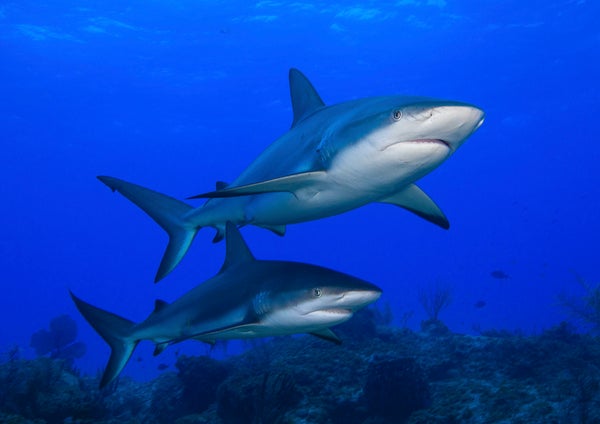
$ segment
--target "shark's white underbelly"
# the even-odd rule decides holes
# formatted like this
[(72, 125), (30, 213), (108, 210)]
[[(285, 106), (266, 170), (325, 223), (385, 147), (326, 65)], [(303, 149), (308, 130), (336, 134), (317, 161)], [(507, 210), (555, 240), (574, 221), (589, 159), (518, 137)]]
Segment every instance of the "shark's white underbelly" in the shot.
[[(347, 149), (338, 155), (327, 170), (321, 177), (313, 179), (305, 185), (299, 184), (294, 193), (285, 191), (211, 200), (203, 210), (199, 210), (197, 225), (202, 226), (208, 225), (223, 226), (227, 220), (241, 225), (249, 224), (267, 227), (299, 223), (324, 218), (343, 213), (370, 203), (379, 201), (397, 193), (436, 167), (449, 156), (449, 149), (443, 143), (406, 143), (390, 146), (384, 155), (367, 144)], [(404, 162), (410, 157), (409, 163)]]
[(373, 199), (367, 198), (360, 193), (349, 190), (323, 190), (302, 198), (298, 198), (292, 193), (273, 193), (254, 196), (247, 204), (245, 208), (245, 217), (247, 222), (254, 225), (283, 225), (297, 223), (319, 219), (343, 213), (369, 203)]

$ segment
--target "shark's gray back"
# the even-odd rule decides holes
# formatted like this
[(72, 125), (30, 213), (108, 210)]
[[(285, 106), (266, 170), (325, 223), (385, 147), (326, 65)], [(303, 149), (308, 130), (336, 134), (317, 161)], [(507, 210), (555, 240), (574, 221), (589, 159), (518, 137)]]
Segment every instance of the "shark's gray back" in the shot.
[[(233, 265), (214, 277), (200, 284), (175, 301), (155, 311), (143, 322), (138, 325), (138, 331), (164, 324), (168, 321), (187, 322), (191, 324), (207, 321), (207, 327), (214, 326), (214, 322), (226, 317), (230, 318), (234, 313), (242, 320), (248, 314), (256, 314), (254, 300), (267, 293), (270, 297), (278, 297), (279, 294), (303, 289), (314, 282), (315, 287), (324, 283), (331, 285), (338, 283), (346, 286), (354, 281), (358, 284), (365, 284), (362, 280), (345, 274), (314, 265), (292, 262), (255, 260)], [(262, 305), (261, 313), (269, 313), (269, 306)]]

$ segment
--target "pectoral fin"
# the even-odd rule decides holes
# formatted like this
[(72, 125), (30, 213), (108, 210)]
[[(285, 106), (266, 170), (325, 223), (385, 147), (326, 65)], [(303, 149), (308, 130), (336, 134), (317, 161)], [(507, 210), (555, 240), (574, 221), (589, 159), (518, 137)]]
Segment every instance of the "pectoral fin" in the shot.
[(301, 197), (303, 194), (318, 191), (317, 187), (325, 182), (326, 175), (326, 171), (311, 171), (308, 172), (293, 174), (273, 179), (245, 185), (235, 187), (231, 187), (190, 197), (189, 199), (200, 198), (221, 198), (242, 196), (276, 192), (291, 192), (297, 197)]
[(199, 336), (199, 337), (192, 338), (194, 339), (207, 344), (211, 346), (215, 346), (216, 344), (216, 340), (212, 339), (203, 338)]
[(312, 332), (310, 334), (321, 339), (332, 342), (338, 345), (339, 345), (343, 342), (341, 340), (331, 329), (327, 328), (326, 329)]
[(286, 226), (284, 225), (260, 225), (260, 227), (270, 230), (270, 231), (279, 236), (284, 236), (286, 232)]
[(214, 341), (220, 338), (220, 334), (224, 333), (236, 331), (242, 333), (246, 332), (250, 332), (258, 323), (243, 323), (241, 324), (235, 324), (214, 329), (194, 334), (176, 338), (169, 341), (170, 345), (171, 344), (179, 343), (185, 340), (193, 339), (205, 342), (209, 344)]
[(180, 342), (189, 339), (194, 339), (210, 343), (211, 341), (215, 341), (219, 339), (221, 334), (231, 332), (237, 331), (241, 333), (250, 332), (254, 330), (259, 323), (259, 319), (253, 311), (248, 311), (243, 319), (222, 326), (213, 328), (208, 330), (190, 334), (167, 341), (172, 344)]
[(387, 198), (381, 200), (379, 202), (391, 204), (401, 207), (447, 230), (450, 225), (448, 220), (442, 211), (432, 199), (417, 186), (413, 184)]

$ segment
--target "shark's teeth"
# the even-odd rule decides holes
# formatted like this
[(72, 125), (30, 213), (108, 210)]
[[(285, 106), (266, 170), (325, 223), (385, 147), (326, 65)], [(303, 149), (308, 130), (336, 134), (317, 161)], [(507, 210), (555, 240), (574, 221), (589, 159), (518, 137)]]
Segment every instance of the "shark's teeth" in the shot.
[(414, 140), (409, 140), (409, 142), (416, 143), (426, 143), (443, 144), (449, 148), (450, 148), (450, 144), (445, 141), (441, 139), (416, 139)]
[(413, 139), (409, 140), (404, 140), (393, 143), (386, 146), (380, 151), (384, 151), (392, 147), (404, 144), (434, 144), (443, 145), (450, 149), (450, 144), (444, 140), (440, 139)]
[(326, 309), (318, 311), (321, 312), (333, 314), (335, 314), (346, 315), (351, 313), (351, 311), (347, 309)]

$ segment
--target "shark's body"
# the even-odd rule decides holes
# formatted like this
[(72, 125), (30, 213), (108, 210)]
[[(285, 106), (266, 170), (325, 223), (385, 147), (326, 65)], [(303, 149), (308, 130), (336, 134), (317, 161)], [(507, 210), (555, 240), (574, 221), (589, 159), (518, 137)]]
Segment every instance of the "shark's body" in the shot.
[(299, 71), (292, 69), (290, 73), (290, 89), (294, 114), (292, 128), (272, 144), (231, 184), (218, 183), (216, 191), (197, 196), (211, 199), (201, 207), (193, 208), (185, 203), (134, 184), (110, 177), (98, 177), (111, 188), (120, 192), (143, 209), (170, 234), (170, 242), (156, 277), (157, 282), (173, 269), (184, 256), (198, 230), (206, 225), (218, 230), (215, 240), (221, 240), (227, 220), (242, 225), (250, 224), (270, 229), (279, 234), (284, 234), (286, 225), (340, 214), (372, 202), (388, 203), (403, 207), (444, 228), (450, 227), (448, 221), (437, 205), (413, 183), (437, 167), (453, 153), (483, 122), (483, 112), (476, 107), (463, 103), (426, 98), (397, 96), (367, 98), (326, 106), (310, 82)]
[(190, 339), (212, 343), (220, 339), (263, 337), (302, 333), (308, 333), (338, 343), (340, 339), (328, 328), (348, 320), (355, 311), (375, 301), (381, 295), (381, 290), (372, 284), (351, 276), (317, 266), (301, 263), (277, 261), (263, 261), (254, 259), (234, 224), (228, 223), (226, 228), (227, 256), (221, 271), (214, 277), (194, 288), (172, 303), (157, 301), (154, 312), (144, 321), (137, 324), (91, 305), (71, 294), (77, 307), (84, 317), (112, 347), (111, 356), (100, 385), (106, 385), (120, 374), (140, 340), (150, 340), (156, 343), (155, 355), (161, 352), (170, 344)]

